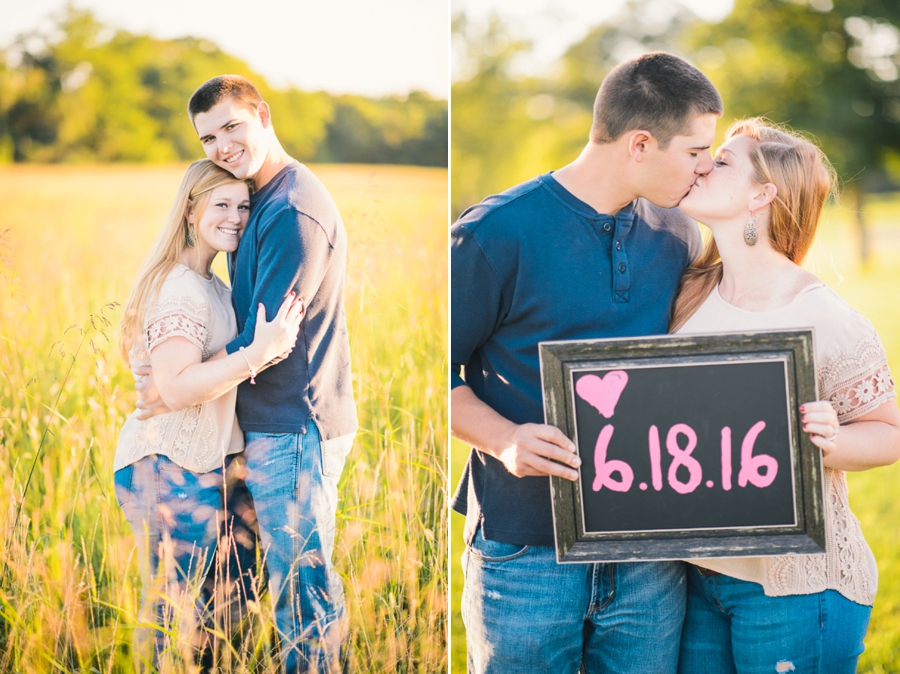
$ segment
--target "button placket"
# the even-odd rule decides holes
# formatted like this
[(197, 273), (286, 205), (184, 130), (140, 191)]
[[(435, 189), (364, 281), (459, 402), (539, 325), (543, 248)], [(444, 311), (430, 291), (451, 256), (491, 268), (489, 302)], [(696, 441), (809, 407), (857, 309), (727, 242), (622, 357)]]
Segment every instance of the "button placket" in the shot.
[(626, 249), (624, 242), (634, 222), (634, 214), (632, 209), (627, 208), (617, 214), (616, 218), (612, 249), (612, 266), (614, 271), (613, 300), (620, 303), (627, 303), (630, 299), (629, 293), (631, 280), (631, 272)]

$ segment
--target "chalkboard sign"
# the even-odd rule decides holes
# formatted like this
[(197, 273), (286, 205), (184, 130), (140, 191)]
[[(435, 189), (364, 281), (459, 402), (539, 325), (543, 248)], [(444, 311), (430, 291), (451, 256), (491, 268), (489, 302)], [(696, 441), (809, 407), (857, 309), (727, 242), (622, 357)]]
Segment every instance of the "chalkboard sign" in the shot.
[(560, 562), (613, 561), (824, 552), (824, 514), (821, 455), (801, 427), (798, 405), (817, 399), (811, 331), (803, 330), (540, 343), (546, 421), (562, 429), (575, 443), (582, 463), (578, 482), (551, 477), (557, 557)]

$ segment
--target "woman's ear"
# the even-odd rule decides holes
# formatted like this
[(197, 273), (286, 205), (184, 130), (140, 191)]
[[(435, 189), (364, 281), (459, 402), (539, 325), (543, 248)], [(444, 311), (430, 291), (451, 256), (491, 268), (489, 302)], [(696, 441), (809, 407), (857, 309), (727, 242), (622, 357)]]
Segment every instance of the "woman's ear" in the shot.
[(777, 187), (772, 183), (766, 183), (759, 186), (751, 198), (749, 210), (754, 212), (769, 205), (774, 200), (777, 195)]
[(185, 208), (185, 212), (184, 216), (189, 224), (194, 224), (194, 218), (191, 206), (189, 205)]

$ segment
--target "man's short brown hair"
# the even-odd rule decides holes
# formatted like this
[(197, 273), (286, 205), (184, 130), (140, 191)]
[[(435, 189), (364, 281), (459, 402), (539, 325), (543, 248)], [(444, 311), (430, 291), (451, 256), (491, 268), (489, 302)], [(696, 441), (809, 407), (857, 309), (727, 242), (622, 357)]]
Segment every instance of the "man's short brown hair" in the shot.
[(226, 98), (233, 100), (247, 109), (255, 112), (262, 99), (254, 85), (245, 78), (238, 75), (222, 75), (211, 79), (200, 86), (192, 95), (188, 104), (188, 110), (191, 121), (198, 114), (207, 112), (213, 107)]
[(679, 57), (663, 52), (654, 52), (619, 64), (603, 80), (595, 101), (590, 138), (594, 143), (612, 143), (629, 130), (648, 130), (656, 139), (661, 149), (665, 149), (675, 135), (689, 135), (692, 121), (699, 115), (708, 114), (722, 115), (723, 111), (721, 96), (707, 77), (698, 69)]

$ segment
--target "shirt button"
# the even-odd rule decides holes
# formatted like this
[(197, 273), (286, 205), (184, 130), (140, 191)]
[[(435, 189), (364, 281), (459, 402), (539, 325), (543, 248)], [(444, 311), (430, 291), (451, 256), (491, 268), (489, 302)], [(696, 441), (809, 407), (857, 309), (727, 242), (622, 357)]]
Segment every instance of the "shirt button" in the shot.
[(612, 227), (611, 223), (608, 222), (603, 224), (603, 231), (607, 233), (611, 232)]
[(625, 273), (626, 269), (626, 264), (623, 262), (619, 264), (618, 268), (621, 273)]
[(622, 247), (621, 241), (617, 241), (615, 245), (617, 251), (621, 251)]

